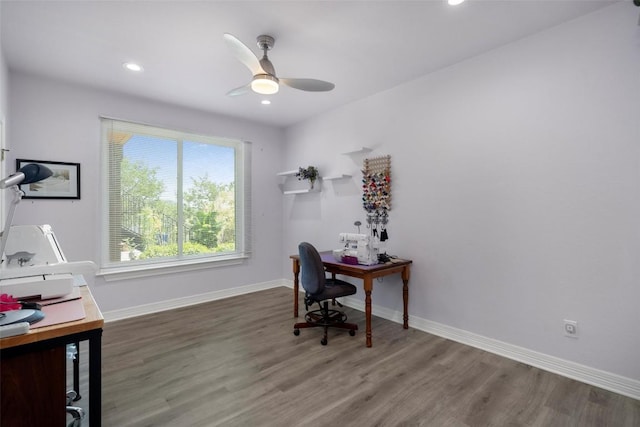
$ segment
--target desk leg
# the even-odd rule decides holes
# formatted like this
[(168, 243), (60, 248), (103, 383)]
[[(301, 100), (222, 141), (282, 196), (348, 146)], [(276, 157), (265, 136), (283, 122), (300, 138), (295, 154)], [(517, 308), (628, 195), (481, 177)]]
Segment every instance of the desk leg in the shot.
[(299, 290), (299, 281), (300, 265), (298, 259), (293, 259), (293, 263), (294, 285), (293, 291), (294, 303), (294, 317), (298, 317), (298, 306), (299, 294), (298, 296)]
[(80, 390), (79, 368), (80, 362), (80, 344), (78, 340), (74, 343), (76, 350), (75, 358), (72, 363), (73, 365), (73, 390), (75, 391), (76, 395), (73, 401), (77, 401), (81, 399)]
[(365, 276), (364, 279), (365, 301), (366, 328), (366, 347), (372, 347), (372, 331), (371, 322), (372, 312), (371, 301), (372, 285), (373, 279), (369, 276)]
[(98, 329), (89, 339), (89, 420), (92, 427), (101, 427), (101, 407), (102, 403), (101, 394), (101, 343), (102, 329)]
[(403, 328), (408, 330), (408, 284), (410, 276), (410, 269), (408, 265), (402, 270), (403, 290), (403, 306), (404, 310), (403, 317)]

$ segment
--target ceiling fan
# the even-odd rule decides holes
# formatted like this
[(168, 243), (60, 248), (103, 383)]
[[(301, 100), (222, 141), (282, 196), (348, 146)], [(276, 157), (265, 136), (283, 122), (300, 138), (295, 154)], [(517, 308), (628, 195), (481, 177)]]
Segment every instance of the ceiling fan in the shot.
[(237, 59), (245, 65), (250, 70), (253, 75), (251, 82), (238, 88), (233, 89), (226, 94), (229, 96), (235, 96), (243, 94), (251, 90), (259, 94), (268, 95), (274, 94), (278, 92), (280, 83), (296, 89), (307, 91), (318, 92), (331, 91), (336, 86), (332, 83), (320, 80), (303, 78), (278, 78), (273, 65), (267, 56), (267, 52), (274, 46), (275, 39), (268, 35), (261, 35), (257, 37), (257, 45), (263, 52), (263, 56), (260, 60), (256, 56), (250, 49), (233, 35), (225, 33), (223, 37), (227, 45)]

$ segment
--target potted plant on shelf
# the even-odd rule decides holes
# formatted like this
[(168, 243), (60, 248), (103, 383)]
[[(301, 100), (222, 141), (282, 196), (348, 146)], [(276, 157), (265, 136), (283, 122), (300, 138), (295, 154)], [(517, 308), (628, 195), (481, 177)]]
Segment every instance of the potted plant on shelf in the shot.
[(296, 172), (296, 177), (300, 180), (310, 180), (310, 188), (313, 189), (315, 182), (319, 176), (318, 169), (314, 166), (309, 166), (306, 168), (299, 167), (297, 174)]

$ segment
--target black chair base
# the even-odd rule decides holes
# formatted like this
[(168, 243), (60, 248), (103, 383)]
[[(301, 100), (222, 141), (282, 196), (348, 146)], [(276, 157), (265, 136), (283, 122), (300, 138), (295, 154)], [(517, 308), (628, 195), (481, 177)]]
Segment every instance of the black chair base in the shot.
[(329, 327), (349, 330), (349, 335), (354, 336), (355, 332), (358, 328), (357, 324), (349, 323), (346, 322), (347, 318), (346, 314), (337, 310), (328, 310), (328, 301), (324, 301), (324, 304), (321, 309), (310, 311), (306, 313), (305, 318), (306, 322), (298, 323), (294, 324), (294, 335), (298, 336), (300, 333), (300, 329), (307, 328), (320, 327), (324, 328), (324, 334), (320, 344), (327, 345), (328, 341), (327, 337), (328, 329)]

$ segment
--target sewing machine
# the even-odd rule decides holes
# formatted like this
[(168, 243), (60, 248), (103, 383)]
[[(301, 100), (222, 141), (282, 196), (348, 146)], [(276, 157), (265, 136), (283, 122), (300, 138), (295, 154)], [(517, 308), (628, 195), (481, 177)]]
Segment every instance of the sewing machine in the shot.
[(71, 292), (73, 288), (73, 275), (86, 273), (93, 274), (96, 270), (95, 264), (90, 261), (68, 262), (65, 257), (53, 232), (49, 225), (20, 225), (10, 227), (10, 232), (7, 237), (5, 251), (6, 255), (0, 267), (0, 293), (7, 293), (17, 299), (29, 297), (38, 297), (45, 299), (63, 296)]
[(357, 264), (368, 265), (378, 264), (379, 243), (377, 238), (374, 237), (367, 234), (349, 233), (339, 233), (339, 242), (345, 246), (341, 249), (333, 250), (334, 257), (341, 262), (345, 262), (349, 257), (357, 259)]

